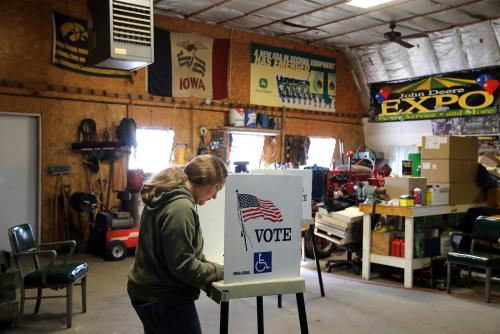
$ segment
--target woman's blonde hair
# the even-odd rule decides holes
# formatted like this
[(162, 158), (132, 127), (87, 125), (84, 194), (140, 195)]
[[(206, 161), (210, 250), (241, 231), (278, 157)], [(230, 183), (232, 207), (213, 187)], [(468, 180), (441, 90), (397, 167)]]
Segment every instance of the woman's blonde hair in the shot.
[(223, 184), (228, 176), (226, 167), (223, 161), (219, 158), (215, 156), (206, 154), (198, 156), (194, 158), (185, 166), (184, 170), (176, 167), (166, 169), (155, 175), (149, 183), (145, 184), (141, 192), (142, 198), (145, 203), (150, 202), (155, 196), (159, 196), (163, 192), (167, 192), (181, 185), (185, 184), (187, 178), (194, 186), (209, 186)]

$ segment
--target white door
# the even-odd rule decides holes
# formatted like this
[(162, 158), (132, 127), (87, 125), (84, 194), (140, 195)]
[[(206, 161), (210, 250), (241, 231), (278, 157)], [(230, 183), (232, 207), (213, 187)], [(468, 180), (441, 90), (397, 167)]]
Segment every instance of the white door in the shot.
[(40, 119), (37, 115), (14, 114), (0, 114), (0, 249), (11, 250), (7, 232), (10, 226), (26, 223), (31, 225), (38, 240), (40, 239), (39, 232), (39, 215), (40, 211), (39, 198), (39, 179), (40, 175), (39, 154), (40, 130), (39, 125)]

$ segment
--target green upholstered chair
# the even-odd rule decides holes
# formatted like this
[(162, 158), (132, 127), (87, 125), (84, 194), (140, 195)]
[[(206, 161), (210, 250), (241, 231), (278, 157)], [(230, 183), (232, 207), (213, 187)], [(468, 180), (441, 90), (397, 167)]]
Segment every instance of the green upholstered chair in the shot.
[[(490, 302), (490, 298), (491, 276), (500, 270), (500, 255), (478, 250), (476, 245), (478, 240), (482, 240), (496, 243), (500, 241), (500, 218), (496, 217), (478, 216), (473, 224), (472, 233), (469, 237), (471, 238), (470, 247), (470, 251), (463, 251), (455, 250), (448, 253), (447, 258), (448, 263), (447, 268), (447, 292), (451, 293), (451, 274), (453, 265), (459, 265), (467, 267), (469, 271), (469, 280), (472, 268), (478, 268), (485, 271), (485, 298), (486, 302)], [(455, 232), (450, 235), (452, 246), (458, 238), (468, 237), (465, 233)]]
[[(66, 313), (67, 327), (70, 328), (72, 323), (72, 307), (73, 285), (81, 285), (82, 293), (82, 312), (86, 313), (86, 280), (88, 269), (87, 263), (68, 263), (68, 259), (73, 253), (77, 243), (73, 240), (40, 244), (36, 244), (30, 224), (23, 224), (11, 227), (8, 232), (12, 250), (12, 255), (16, 265), (20, 271), (21, 275), (21, 296), (19, 312), (20, 316), (23, 314), (25, 299), (36, 299), (36, 303), (34, 313), (38, 313), (42, 298), (62, 298), (66, 297)], [(61, 289), (66, 289), (66, 296), (52, 296), (42, 297), (42, 289), (49, 288), (56, 290)], [(69, 251), (59, 264), (57, 251), (55, 249), (60, 247), (69, 247)], [(34, 269), (26, 272), (23, 271), (23, 259), (31, 259)], [(25, 289), (37, 289), (37, 297), (25, 298)]]

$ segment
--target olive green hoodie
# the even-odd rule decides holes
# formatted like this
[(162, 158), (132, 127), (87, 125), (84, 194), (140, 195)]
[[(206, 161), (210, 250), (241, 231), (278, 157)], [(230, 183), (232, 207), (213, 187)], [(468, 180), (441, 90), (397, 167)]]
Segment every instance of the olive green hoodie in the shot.
[(128, 291), (130, 296), (152, 302), (177, 303), (192, 301), (198, 299), (201, 289), (206, 290), (213, 281), (217, 281), (223, 279), (223, 266), (206, 261), (203, 252), (203, 238), (193, 196), (186, 186), (180, 186), (168, 192), (164, 192), (146, 205), (142, 213), (138, 244), (136, 249), (135, 262), (129, 271)]

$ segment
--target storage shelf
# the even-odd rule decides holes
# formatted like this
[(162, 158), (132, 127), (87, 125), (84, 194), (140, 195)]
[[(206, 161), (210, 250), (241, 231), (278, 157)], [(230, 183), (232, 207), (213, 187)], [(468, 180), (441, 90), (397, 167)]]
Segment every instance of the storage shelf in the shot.
[(225, 130), (229, 133), (245, 134), (252, 135), (253, 135), (276, 136), (281, 134), (281, 130), (277, 129), (254, 128), (241, 127), (224, 127), (217, 129), (213, 129), (216, 130)]
[(71, 149), (74, 150), (82, 150), (82, 151), (86, 150), (90, 151), (91, 150), (115, 150), (123, 146), (122, 144), (116, 141), (88, 141), (90, 142), (85, 142), (71, 143)]
[[(472, 204), (444, 205), (427, 206), (417, 207), (404, 207), (396, 206), (380, 205), (376, 205), (375, 210), (375, 214), (380, 214), (400, 216), (407, 217), (417, 217), (446, 214), (464, 212), (468, 209), (472, 207), (478, 207), (485, 206), (485, 203), (474, 203)], [(372, 204), (360, 204), (358, 209), (362, 212), (371, 214), (373, 210)]]
[[(385, 265), (400, 268), (405, 268), (405, 258), (401, 257), (391, 256), (387, 256), (378, 254), (370, 253), (370, 262), (373, 263)], [(413, 269), (419, 269), (429, 265), (431, 261), (429, 257), (422, 258), (417, 258), (413, 259)]]

